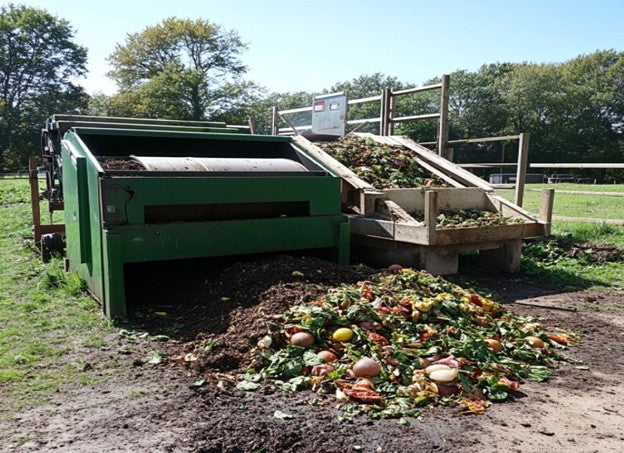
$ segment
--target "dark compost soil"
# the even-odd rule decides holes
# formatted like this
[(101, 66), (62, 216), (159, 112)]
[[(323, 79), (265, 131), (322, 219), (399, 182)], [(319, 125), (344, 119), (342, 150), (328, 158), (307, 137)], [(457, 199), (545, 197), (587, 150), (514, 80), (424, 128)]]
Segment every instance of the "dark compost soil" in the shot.
[[(254, 363), (256, 342), (266, 331), (265, 324), (290, 305), (318, 297), (328, 286), (365, 279), (373, 270), (363, 267), (339, 267), (316, 258), (279, 257), (246, 262), (212, 265), (193, 273), (181, 268), (136, 270), (135, 288), (129, 288), (129, 295), (135, 299), (134, 327), (146, 329), (152, 334), (166, 333), (172, 340), (161, 342), (116, 337), (113, 348), (85, 349), (82, 357), (109, 378), (102, 383), (78, 388), (60, 388), (52, 403), (20, 412), (14, 424), (0, 424), (0, 451), (75, 451), (312, 452), (400, 452), (407, 451), (440, 452), (486, 452), (619, 451), (624, 443), (624, 390), (623, 386), (624, 294), (620, 291), (562, 293), (555, 288), (538, 287), (522, 280), (482, 278), (478, 283), (494, 291), (512, 312), (538, 317), (541, 323), (582, 333), (581, 345), (566, 352), (578, 362), (563, 363), (548, 383), (523, 383), (518, 399), (492, 406), (484, 416), (457, 416), (457, 407), (428, 408), (422, 421), (412, 419), (409, 426), (399, 425), (396, 420), (372, 420), (361, 416), (346, 424), (337, 418), (342, 415), (331, 398), (320, 399), (312, 392), (288, 393), (266, 386), (255, 392), (243, 392), (233, 389), (233, 375)], [(169, 359), (153, 365), (146, 361), (147, 351), (161, 349)], [(291, 420), (273, 417), (276, 409), (294, 416)], [(195, 390), (190, 387), (201, 377), (206, 383)]]
[(136, 161), (129, 158), (122, 159), (112, 158), (106, 158), (99, 160), (99, 162), (103, 170), (116, 171), (142, 171), (146, 170), (144, 166), (140, 163)]

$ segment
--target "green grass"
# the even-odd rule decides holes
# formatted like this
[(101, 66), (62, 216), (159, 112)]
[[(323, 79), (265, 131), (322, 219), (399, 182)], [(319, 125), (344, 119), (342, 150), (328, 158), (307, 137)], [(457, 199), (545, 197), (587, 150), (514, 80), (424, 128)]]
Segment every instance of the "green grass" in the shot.
[[(582, 195), (558, 193), (557, 190), (616, 192), (620, 193), (624, 192), (624, 185), (595, 185), (573, 184), (527, 184), (525, 188), (523, 208), (531, 212), (538, 213), (541, 201), (541, 192), (528, 190), (533, 189), (551, 188), (555, 190), (553, 216), (605, 219), (624, 219), (624, 197)], [(496, 191), (502, 196), (513, 201), (515, 191), (507, 189)]]
[[(522, 261), (524, 272), (532, 278), (547, 283), (559, 285), (571, 290), (587, 288), (606, 288), (611, 287), (624, 288), (624, 262), (614, 262), (598, 264), (581, 259), (567, 257), (552, 244), (537, 244), (527, 248), (523, 253)], [(582, 195), (557, 193), (557, 190), (612, 192), (624, 193), (624, 185), (590, 185), (565, 183), (553, 185), (545, 184), (528, 184), (525, 189), (555, 188), (553, 216), (605, 219), (624, 219), (624, 197)], [(624, 226), (608, 224), (560, 221), (554, 220), (552, 230), (554, 236), (566, 239), (574, 243), (594, 242), (613, 245), (624, 250)], [(536, 214), (540, 208), (541, 192), (525, 190), (523, 208)], [(496, 190), (499, 194), (510, 200), (514, 198), (514, 190)]]
[(0, 411), (6, 416), (16, 409), (45, 402), (53, 392), (61, 386), (69, 384), (83, 385), (92, 381), (95, 377), (94, 369), (83, 371), (81, 360), (74, 358), (87, 348), (96, 348), (106, 344), (106, 337), (112, 331), (95, 301), (84, 293), (84, 283), (74, 275), (64, 273), (60, 259), (47, 264), (42, 264), (28, 239), (31, 235), (31, 221), (28, 182), (23, 180), (0, 180)]

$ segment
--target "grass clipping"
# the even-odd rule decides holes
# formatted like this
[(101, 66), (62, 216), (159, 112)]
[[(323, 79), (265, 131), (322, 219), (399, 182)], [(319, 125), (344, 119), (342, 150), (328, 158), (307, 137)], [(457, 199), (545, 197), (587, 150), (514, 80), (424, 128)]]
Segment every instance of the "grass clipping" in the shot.
[[(530, 319), (517, 316), (505, 310), (497, 302), (427, 273), (397, 267), (393, 270), (376, 274), (370, 280), (333, 289), (324, 297), (308, 304), (295, 306), (285, 313), (283, 323), (269, 325), (269, 334), (257, 344), (263, 352), (263, 368), (239, 375), (238, 389), (254, 390), (267, 380), (285, 390), (311, 389), (318, 392), (334, 394), (343, 404), (347, 419), (363, 412), (374, 418), (418, 416), (421, 407), (431, 403), (456, 401), (462, 409), (461, 413), (483, 413), (490, 402), (510, 399), (522, 379), (541, 381), (548, 379), (560, 356), (555, 352), (574, 340), (565, 333), (550, 332)], [(300, 332), (310, 333), (314, 341), (306, 347), (291, 344), (292, 336)], [(369, 362), (364, 376), (355, 364), (363, 361)]]

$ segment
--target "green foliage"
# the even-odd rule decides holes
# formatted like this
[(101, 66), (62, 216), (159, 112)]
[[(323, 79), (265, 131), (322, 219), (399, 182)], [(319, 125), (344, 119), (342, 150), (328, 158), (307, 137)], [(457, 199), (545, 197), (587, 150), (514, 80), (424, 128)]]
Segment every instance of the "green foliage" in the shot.
[(172, 17), (164, 20), (159, 24), (145, 28), (142, 32), (128, 35), (124, 44), (118, 44), (108, 59), (114, 68), (109, 74), (118, 84), (120, 92), (111, 99), (110, 112), (118, 115), (202, 120), (212, 116), (232, 93), (230, 87), (238, 83), (238, 77), (246, 71), (238, 56), (245, 48), (236, 32), (223, 30), (220, 26), (203, 19), (180, 19)]
[(15, 170), (26, 166), (28, 156), (39, 147), (40, 124), (47, 115), (55, 112), (74, 113), (86, 105), (87, 97), (83, 89), (71, 82), (86, 72), (86, 49), (74, 42), (74, 31), (67, 21), (56, 17), (41, 9), (9, 4), (0, 8), (0, 170)]
[(46, 271), (42, 278), (39, 286), (43, 289), (57, 289), (69, 295), (76, 296), (86, 292), (86, 282), (79, 277), (76, 273), (69, 273), (64, 271), (60, 260), (54, 260), (46, 267)]

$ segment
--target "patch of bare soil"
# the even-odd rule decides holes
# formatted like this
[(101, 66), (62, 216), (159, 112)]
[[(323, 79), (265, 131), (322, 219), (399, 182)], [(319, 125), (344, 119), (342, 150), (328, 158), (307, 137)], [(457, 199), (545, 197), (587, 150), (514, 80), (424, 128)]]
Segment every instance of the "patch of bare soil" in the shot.
[[(84, 350), (84, 359), (109, 376), (101, 383), (78, 388), (61, 386), (50, 404), (22, 411), (18, 419), (0, 424), (0, 451), (191, 451), (195, 452), (308, 451), (385, 451), (485, 452), (620, 451), (623, 444), (624, 406), (624, 361), (624, 294), (616, 291), (561, 293), (511, 280), (488, 280), (481, 283), (497, 292), (511, 311), (539, 318), (541, 323), (582, 333), (582, 344), (565, 352), (576, 361), (562, 364), (548, 383), (523, 383), (516, 400), (493, 405), (484, 416), (457, 416), (457, 407), (438, 407), (427, 410), (422, 420), (410, 420), (411, 426), (399, 425), (396, 420), (373, 420), (360, 416), (348, 424), (337, 419), (342, 415), (331, 398), (320, 399), (312, 392), (286, 393), (266, 385), (256, 392), (240, 392), (228, 384), (231, 375), (253, 364), (255, 343), (265, 332), (264, 322), (294, 303), (318, 297), (330, 285), (363, 279), (372, 271), (363, 267), (341, 268), (314, 258), (282, 257), (213, 268), (192, 276), (182, 269), (178, 286), (164, 281), (156, 270), (145, 273), (140, 283), (148, 305), (138, 306), (135, 322), (155, 333), (167, 332), (174, 325), (184, 324), (166, 344), (118, 338), (107, 350)], [(162, 364), (146, 363), (147, 350), (163, 348), (170, 358)], [(174, 358), (182, 352), (198, 359), (176, 364)], [(190, 388), (200, 375), (208, 379), (198, 390)], [(276, 410), (292, 415), (292, 420), (273, 417)], [(130, 342), (135, 347), (129, 352), (124, 346)]]

